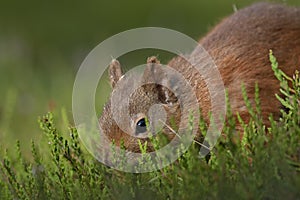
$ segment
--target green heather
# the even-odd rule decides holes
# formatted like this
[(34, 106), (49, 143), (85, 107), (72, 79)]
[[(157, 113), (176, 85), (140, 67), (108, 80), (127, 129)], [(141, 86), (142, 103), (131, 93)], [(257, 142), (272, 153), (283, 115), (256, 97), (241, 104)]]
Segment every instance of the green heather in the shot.
[[(280, 70), (274, 56), (270, 53), (270, 59), (272, 68), (281, 85), (280, 92), (284, 95), (278, 98), (287, 111), (282, 111), (282, 116), (279, 121), (274, 121), (270, 115), (271, 127), (265, 127), (261, 120), (259, 102), (259, 91), (257, 86), (255, 104), (252, 108), (243, 87), (241, 91), (251, 116), (251, 121), (247, 125), (239, 117), (239, 122), (243, 124), (244, 130), (243, 138), (239, 140), (234, 133), (235, 127), (235, 122), (228, 103), (228, 122), (223, 129), (227, 137), (220, 137), (217, 144), (211, 153), (210, 158), (199, 158), (199, 146), (194, 144), (174, 163), (160, 170), (147, 173), (138, 174), (121, 172), (110, 168), (98, 162), (87, 152), (79, 139), (75, 128), (69, 123), (64, 110), (60, 116), (55, 117), (50, 112), (37, 120), (44, 138), (44, 143), (37, 145), (33, 139), (31, 145), (31, 158), (24, 157), (21, 150), (23, 145), (17, 141), (14, 147), (5, 150), (1, 149), (0, 180), (0, 199), (217, 199), (297, 199), (300, 195), (300, 109), (299, 105), (300, 93), (300, 81), (299, 72), (296, 71), (294, 77), (289, 77)], [(199, 128), (205, 132), (206, 127), (202, 120)], [(57, 121), (64, 121), (64, 127), (60, 127), (56, 125)], [(141, 143), (142, 152), (146, 150)]]

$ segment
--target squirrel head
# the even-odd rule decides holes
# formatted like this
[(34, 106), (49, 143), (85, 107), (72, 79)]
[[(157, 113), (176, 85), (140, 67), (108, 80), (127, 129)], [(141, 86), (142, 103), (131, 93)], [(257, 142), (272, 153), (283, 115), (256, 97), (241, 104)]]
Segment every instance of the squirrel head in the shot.
[[(147, 141), (147, 151), (155, 151), (150, 141), (149, 137), (156, 137), (156, 133), (165, 135), (168, 139), (172, 139), (175, 135), (172, 126), (174, 124), (178, 124), (180, 120), (180, 103), (177, 97), (171, 90), (171, 82), (165, 77), (167, 77), (165, 73), (161, 68), (162, 66), (156, 57), (149, 57), (147, 60), (147, 65), (143, 72), (141, 80), (137, 88), (131, 92), (126, 92), (127, 88), (133, 86), (135, 81), (132, 77), (125, 86), (121, 81), (126, 78), (122, 71), (121, 65), (117, 60), (113, 60), (110, 65), (108, 71), (110, 80), (110, 84), (113, 90), (110, 98), (103, 110), (100, 120), (100, 125), (104, 135), (117, 146), (122, 146), (127, 150), (134, 152), (140, 152), (140, 147), (139, 143), (145, 144)], [(128, 101), (127, 115), (118, 106), (122, 107), (124, 101)], [(117, 101), (112, 101), (113, 96), (115, 91), (122, 91), (118, 96)]]

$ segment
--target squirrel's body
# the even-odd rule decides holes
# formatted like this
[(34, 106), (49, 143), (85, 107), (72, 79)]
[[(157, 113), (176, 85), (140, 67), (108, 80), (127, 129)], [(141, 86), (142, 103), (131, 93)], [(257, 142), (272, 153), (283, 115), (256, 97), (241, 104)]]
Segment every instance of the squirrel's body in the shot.
[[(276, 120), (280, 115), (281, 103), (275, 98), (275, 93), (279, 93), (279, 82), (274, 75), (269, 59), (269, 50), (272, 50), (280, 65), (280, 69), (290, 76), (297, 70), (300, 70), (300, 9), (276, 4), (262, 3), (258, 3), (241, 10), (226, 18), (198, 42), (210, 55), (214, 61), (219, 71), (229, 95), (229, 99), (231, 107), (233, 113), (239, 112), (240, 116), (246, 121), (250, 118), (242, 96), (242, 84), (244, 84), (248, 95), (251, 102), (254, 103), (255, 85), (257, 82), (260, 92), (261, 107), (263, 120), (267, 123), (268, 117), (271, 113)], [(211, 109), (211, 101), (208, 90), (200, 75), (181, 57), (176, 57), (167, 64), (180, 73), (191, 82), (196, 94), (204, 118), (208, 120), (208, 114)], [(108, 102), (103, 112), (100, 122), (103, 132), (118, 145), (123, 140), (125, 148), (136, 152), (139, 151), (138, 139), (125, 133), (119, 128), (112, 118), (110, 101)], [(150, 86), (144, 88), (133, 95), (132, 108), (134, 113), (145, 113), (145, 117), (151, 104), (163, 103), (159, 91), (155, 91), (155, 87)], [(122, 75), (120, 70), (112, 69), (111, 73), (113, 86)], [(176, 116), (177, 109), (173, 109), (172, 114)], [(198, 56), (196, 51), (190, 55)], [(148, 102), (146, 106), (142, 104)], [(135, 101), (138, 98), (142, 98)]]

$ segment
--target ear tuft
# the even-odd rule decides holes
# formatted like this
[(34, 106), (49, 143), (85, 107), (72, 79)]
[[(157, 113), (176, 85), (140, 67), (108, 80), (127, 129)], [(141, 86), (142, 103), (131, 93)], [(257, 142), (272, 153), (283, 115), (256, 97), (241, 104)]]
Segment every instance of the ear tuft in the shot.
[(108, 70), (110, 82), (112, 88), (114, 88), (117, 83), (123, 75), (122, 71), (121, 66), (118, 60), (114, 59), (113, 59), (110, 64), (109, 66), (109, 70)]
[(156, 58), (158, 57), (152, 56), (150, 57), (148, 57), (147, 60), (147, 64), (153, 63), (154, 64), (160, 64), (160, 61)]

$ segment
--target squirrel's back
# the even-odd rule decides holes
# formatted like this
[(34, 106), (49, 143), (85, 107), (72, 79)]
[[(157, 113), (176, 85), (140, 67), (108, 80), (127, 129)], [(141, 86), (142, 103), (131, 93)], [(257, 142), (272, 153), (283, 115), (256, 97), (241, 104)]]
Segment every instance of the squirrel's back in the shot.
[[(269, 59), (269, 51), (272, 50), (279, 63), (281, 69), (290, 76), (294, 73), (296, 69), (300, 71), (300, 8), (290, 7), (279, 4), (263, 3), (256, 3), (256, 4), (238, 11), (232, 15), (224, 19), (199, 41), (200, 45), (207, 51), (214, 61), (223, 79), (224, 85), (228, 92), (232, 110), (235, 114), (237, 110), (243, 118), (247, 120), (248, 115), (242, 95), (241, 88), (243, 83), (246, 87), (250, 100), (254, 103), (255, 84), (258, 84), (260, 91), (262, 114), (266, 122), (270, 112), (277, 118), (280, 114), (279, 110), (281, 105), (274, 95), (279, 92), (279, 82), (274, 76)], [(198, 91), (197, 96), (204, 114), (207, 115), (211, 107), (207, 89), (201, 85), (196, 87)], [(185, 71), (182, 59), (175, 58), (170, 61), (169, 65), (180, 71)], [(191, 55), (197, 56), (197, 48)], [(195, 79), (200, 79), (194, 75)]]

